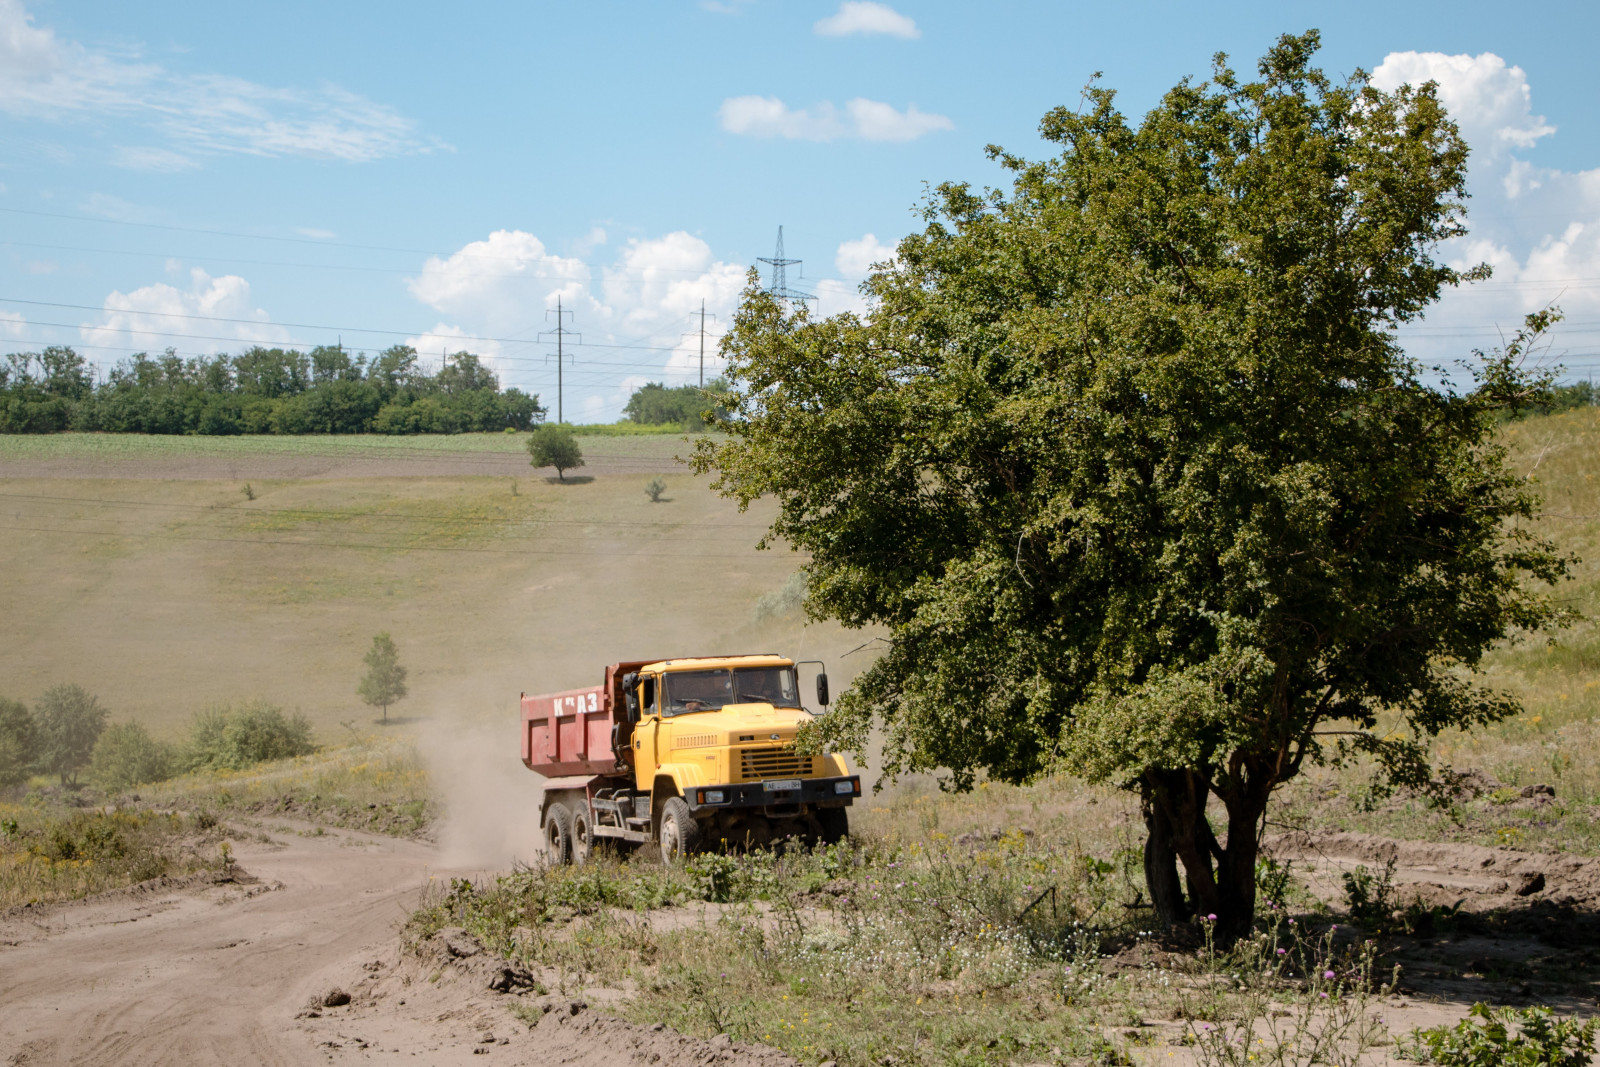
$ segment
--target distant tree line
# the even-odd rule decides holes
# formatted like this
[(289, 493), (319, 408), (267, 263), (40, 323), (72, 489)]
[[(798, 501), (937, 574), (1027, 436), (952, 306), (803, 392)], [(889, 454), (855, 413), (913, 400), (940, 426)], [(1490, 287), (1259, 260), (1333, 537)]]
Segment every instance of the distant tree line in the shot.
[(723, 414), (711, 395), (726, 389), (726, 384), (720, 377), (703, 387), (692, 385), (668, 387), (661, 383), (646, 383), (633, 393), (624, 409), (625, 419), (643, 425), (680, 425), (686, 430), (700, 430), (705, 428), (704, 414), (708, 412)]
[(134, 721), (108, 725), (109, 713), (94, 695), (78, 685), (57, 685), (42, 695), (31, 709), (22, 702), (0, 697), (0, 791), (20, 786), (36, 773), (57, 777), (62, 787), (77, 787), (79, 773), (86, 770), (95, 785), (113, 791), (161, 781), (176, 775), (202, 769), (241, 769), (265, 761), (305, 755), (315, 750), (310, 724), (301, 713), (287, 714), (279, 707), (260, 701), (210, 708), (193, 715), (186, 739), (176, 743), (153, 737), (141, 723)]
[(415, 348), (398, 344), (369, 359), (336, 346), (319, 346), (307, 352), (254, 346), (238, 354), (184, 359), (171, 350), (155, 358), (143, 353), (117, 365), (103, 383), (96, 383), (87, 362), (70, 347), (52, 346), (38, 353), (10, 354), (0, 361), (0, 433), (46, 433), (70, 430), (121, 433), (224, 435), (241, 434), (412, 434), (528, 430), (546, 414), (537, 397), (513, 388), (502, 390), (495, 374), (476, 355), (464, 351), (448, 357), (436, 374), (422, 368)]

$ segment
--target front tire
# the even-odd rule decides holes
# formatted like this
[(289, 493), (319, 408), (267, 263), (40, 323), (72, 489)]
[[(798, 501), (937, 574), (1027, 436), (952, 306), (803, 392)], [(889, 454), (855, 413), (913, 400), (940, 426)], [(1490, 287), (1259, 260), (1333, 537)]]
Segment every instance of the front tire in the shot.
[(821, 828), (821, 840), (824, 844), (831, 845), (840, 843), (849, 833), (847, 808), (824, 808), (817, 811), (817, 815)]
[(686, 802), (680, 796), (667, 799), (663, 806), (658, 837), (659, 848), (662, 862), (668, 865), (679, 862), (699, 849), (702, 837), (701, 828), (693, 816)]
[(546, 810), (544, 824), (544, 836), (546, 855), (549, 863), (553, 866), (562, 866), (571, 864), (573, 860), (574, 831), (572, 814), (566, 806), (558, 802), (550, 805)]

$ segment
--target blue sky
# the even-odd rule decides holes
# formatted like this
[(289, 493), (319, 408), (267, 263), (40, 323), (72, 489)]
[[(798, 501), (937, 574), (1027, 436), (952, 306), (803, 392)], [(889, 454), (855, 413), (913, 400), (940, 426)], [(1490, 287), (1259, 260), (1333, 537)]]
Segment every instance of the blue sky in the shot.
[(1599, 21), (1593, 4), (1138, 4), (595, 0), (587, 4), (166, 3), (150, 5), (0, 0), (0, 343), (7, 351), (70, 342), (103, 367), (138, 349), (206, 354), (260, 341), (375, 349), (412, 340), (427, 357), (467, 347), (492, 359), (505, 380), (554, 400), (554, 369), (540, 336), (558, 294), (582, 337), (566, 379), (568, 420), (612, 419), (638, 382), (695, 378), (699, 303), (726, 324), (747, 265), (771, 252), (778, 225), (823, 312), (854, 306), (858, 278), (909, 229), (925, 182), (1001, 180), (983, 145), (1042, 155), (1035, 124), (1047, 108), (1072, 101), (1095, 70), (1136, 115), (1183, 75), (1205, 76), (1213, 51), (1228, 51), (1243, 72), (1280, 32), (1320, 28), (1327, 71), (1376, 70), (1381, 83), (1436, 78), (1473, 145), (1473, 235), (1446, 251), (1452, 260), (1495, 263), (1495, 281), (1451, 297), (1407, 337), (1418, 356), (1438, 360), (1492, 343), (1526, 311), (1558, 298), (1570, 314), (1555, 352), (1580, 375), (1600, 361), (1600, 125), (1590, 61)]

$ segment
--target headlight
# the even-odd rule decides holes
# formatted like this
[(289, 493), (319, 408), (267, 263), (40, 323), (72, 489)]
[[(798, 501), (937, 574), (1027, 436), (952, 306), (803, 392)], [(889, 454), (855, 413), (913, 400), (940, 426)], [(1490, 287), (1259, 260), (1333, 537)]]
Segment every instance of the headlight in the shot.
[(724, 790), (702, 790), (701, 795), (702, 803), (723, 803), (726, 798)]
[(853, 794), (855, 790), (853, 781), (840, 781), (835, 783), (835, 793), (840, 795)]

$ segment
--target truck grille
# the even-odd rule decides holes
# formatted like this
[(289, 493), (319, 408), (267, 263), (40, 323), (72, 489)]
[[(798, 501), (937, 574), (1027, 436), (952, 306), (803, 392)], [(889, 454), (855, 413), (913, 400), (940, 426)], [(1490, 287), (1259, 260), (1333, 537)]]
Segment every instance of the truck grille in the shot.
[(814, 757), (797, 755), (793, 749), (788, 747), (764, 747), (740, 749), (740, 778), (745, 781), (775, 778), (808, 777), (814, 775)]

